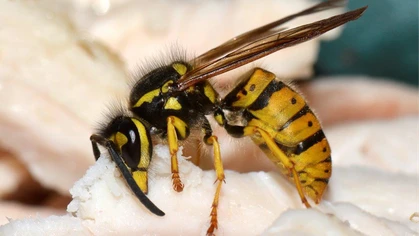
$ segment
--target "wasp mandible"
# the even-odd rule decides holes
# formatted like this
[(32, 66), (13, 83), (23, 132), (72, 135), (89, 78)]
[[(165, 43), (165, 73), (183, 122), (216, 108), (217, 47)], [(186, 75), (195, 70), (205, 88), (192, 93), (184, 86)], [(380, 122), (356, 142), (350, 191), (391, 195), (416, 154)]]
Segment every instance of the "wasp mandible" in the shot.
[[(279, 80), (274, 74), (257, 67), (222, 100), (218, 94), (207, 80), (213, 77), (244, 65), (282, 49), (308, 41), (328, 31), (360, 17), (367, 7), (365, 7), (291, 29), (278, 29), (279, 26), (298, 17), (342, 6), (344, 1), (332, 0), (320, 3), (312, 7), (240, 35), (188, 62), (183, 59), (175, 60), (171, 63), (157, 67), (139, 78), (131, 90), (128, 105), (129, 113), (116, 114), (90, 138), (96, 160), (101, 156), (98, 144), (106, 148), (133, 192), (146, 208), (156, 215), (163, 216), (163, 212), (146, 197), (148, 189), (148, 168), (152, 158), (153, 145), (151, 136), (156, 135), (167, 140), (171, 157), (171, 166), (173, 189), (179, 193), (184, 187), (180, 178), (177, 158), (178, 142), (187, 139), (192, 129), (201, 128), (204, 143), (213, 146), (217, 186), (212, 206), (210, 224), (206, 234), (212, 235), (218, 227), (217, 210), (222, 183), (225, 179), (218, 140), (214, 135), (206, 115), (213, 115), (218, 124), (225, 128), (230, 135), (237, 138), (249, 136), (295, 185), (302, 202), (307, 207), (311, 207), (305, 196), (311, 197), (315, 203), (319, 203), (330, 178), (332, 169), (330, 148), (319, 121), (300, 94)], [(226, 117), (225, 112), (236, 113), (236, 117)], [(232, 120), (240, 120), (242, 125), (230, 124)]]

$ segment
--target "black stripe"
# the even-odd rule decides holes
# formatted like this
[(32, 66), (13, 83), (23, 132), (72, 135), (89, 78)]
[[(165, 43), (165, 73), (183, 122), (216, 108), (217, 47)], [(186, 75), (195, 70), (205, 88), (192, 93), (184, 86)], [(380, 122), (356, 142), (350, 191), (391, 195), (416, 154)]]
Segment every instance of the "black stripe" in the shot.
[(278, 131), (281, 131), (286, 128), (292, 123), (299, 118), (303, 116), (309, 112), (311, 112), (310, 108), (306, 104), (300, 111), (295, 114), (288, 120), (287, 121), (283, 126), (278, 129)]
[(328, 157), (320, 162), (318, 163), (324, 163), (331, 162), (332, 161), (331, 156), (328, 156)]
[(257, 110), (263, 109), (265, 107), (269, 104), (271, 95), (275, 92), (279, 91), (286, 86), (283, 82), (274, 80), (270, 82), (264, 90), (259, 96), (248, 108), (248, 109), (256, 111)]
[(314, 191), (316, 196), (320, 195), (319, 194), (317, 190), (316, 191), (312, 185), (306, 185), (303, 187), (306, 187), (312, 189)]
[(267, 150), (271, 151), (265, 141), (263, 143), (259, 144), (259, 148), (263, 150)]
[(325, 138), (325, 136), (322, 130), (320, 130), (318, 131), (309, 137), (299, 143), (296, 147), (294, 151), (295, 156), (296, 155), (299, 155), (308, 149), (315, 144), (319, 142)]
[(247, 109), (243, 111), (242, 116), (245, 120), (249, 122), (250, 121), (253, 119), (261, 120), (259, 119), (252, 114), (251, 114)]
[(321, 182), (323, 182), (327, 185), (329, 183), (329, 179), (321, 178), (315, 178), (314, 181)]
[[(303, 170), (296, 173), (299, 175), (304, 174), (305, 174), (310, 178), (314, 178), (313, 182), (316, 181), (321, 182), (325, 182), (323, 183), (328, 184), (329, 180), (328, 178), (316, 178), (311, 175), (305, 171)], [(300, 180), (300, 183), (304, 184), (305, 183), (308, 181), (304, 180)]]

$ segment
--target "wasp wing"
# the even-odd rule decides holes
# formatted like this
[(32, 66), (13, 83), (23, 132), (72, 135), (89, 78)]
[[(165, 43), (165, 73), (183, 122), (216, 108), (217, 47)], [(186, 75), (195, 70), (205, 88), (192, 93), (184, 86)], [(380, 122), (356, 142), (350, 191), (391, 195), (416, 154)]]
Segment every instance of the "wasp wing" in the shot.
[(322, 20), (287, 30), (278, 32), (272, 35), (249, 43), (222, 57), (203, 65), (196, 67), (181, 77), (173, 89), (181, 91), (197, 83), (207, 79), (234, 69), (266, 56), (279, 50), (305, 42), (319, 36), (324, 33), (344, 24), (350, 21), (358, 19), (368, 6), (361, 8), (338, 15)]
[(331, 1), (322, 2), (312, 7), (270, 23), (255, 29), (251, 30), (233, 38), (218, 46), (206, 52), (194, 59), (194, 65), (201, 64), (199, 65), (205, 64), (214, 60), (228, 53), (254, 41), (264, 38), (273, 34), (281, 31), (286, 28), (282, 28), (274, 30), (272, 30), (283, 24), (299, 17), (327, 10), (334, 8), (341, 7), (347, 2), (343, 0), (329, 0)]

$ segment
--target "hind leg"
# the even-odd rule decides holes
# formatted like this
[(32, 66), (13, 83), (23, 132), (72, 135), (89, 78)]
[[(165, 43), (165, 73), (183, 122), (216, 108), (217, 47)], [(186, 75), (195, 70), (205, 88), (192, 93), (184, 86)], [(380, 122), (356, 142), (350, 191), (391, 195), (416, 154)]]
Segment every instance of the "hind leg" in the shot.
[(269, 133), (258, 127), (250, 126), (244, 128), (244, 136), (250, 136), (254, 135), (258, 133), (262, 138), (265, 142), (267, 146), (274, 155), (284, 166), (285, 168), (289, 170), (293, 177), (294, 181), (296, 187), (302, 202), (307, 208), (311, 207), (306, 198), (303, 192), (303, 190), (298, 173), (294, 167), (294, 163), (290, 161), (290, 160), (286, 154), (281, 150), (275, 142), (273, 138), (269, 135)]
[(213, 146), (214, 158), (214, 166), (216, 173), (216, 178), (215, 182), (217, 186), (213, 201), (211, 208), (212, 208), (210, 215), (211, 216), (210, 225), (207, 231), (207, 235), (213, 235), (215, 230), (218, 228), (218, 210), (217, 212), (222, 183), (225, 182), (225, 178), (223, 166), (220, 153), (220, 148), (219, 143), (217, 137), (212, 135), (212, 130), (209, 124), (208, 120), (205, 120), (203, 126), (203, 132), (205, 133), (204, 140), (205, 143)]

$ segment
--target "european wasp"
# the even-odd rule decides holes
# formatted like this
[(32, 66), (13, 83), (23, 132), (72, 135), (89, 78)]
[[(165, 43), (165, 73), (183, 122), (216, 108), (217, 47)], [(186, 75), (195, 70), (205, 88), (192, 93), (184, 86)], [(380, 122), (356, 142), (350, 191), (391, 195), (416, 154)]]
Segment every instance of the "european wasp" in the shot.
[[(320, 3), (310, 8), (242, 34), (203, 54), (189, 62), (178, 60), (150, 71), (137, 81), (131, 91), (128, 104), (129, 114), (122, 114), (112, 117), (111, 121), (99, 129), (98, 133), (91, 136), (94, 155), (97, 160), (100, 156), (98, 144), (106, 148), (120, 170), (128, 185), (143, 205), (156, 215), (163, 216), (163, 212), (146, 197), (148, 189), (148, 168), (152, 158), (152, 136), (158, 136), (167, 140), (171, 156), (171, 167), (173, 187), (178, 193), (184, 189), (179, 174), (177, 157), (178, 141), (187, 139), (192, 129), (201, 128), (204, 142), (213, 147), (217, 186), (212, 206), (210, 224), (206, 234), (213, 234), (218, 227), (217, 210), (222, 183), (225, 179), (221, 157), (221, 152), (217, 138), (213, 133), (206, 115), (213, 115), (218, 124), (226, 129), (230, 135), (237, 138), (249, 136), (295, 185), (304, 206), (310, 207), (305, 195), (319, 203), (331, 175), (331, 151), (318, 119), (308, 106), (303, 97), (277, 78), (274, 74), (257, 67), (222, 100), (207, 79), (234, 69), (280, 50), (312, 39), (328, 31), (360, 17), (367, 7), (362, 8), (315, 22), (290, 29), (278, 29), (279, 26), (298, 17), (341, 6), (344, 1), (332, 0)], [(240, 119), (241, 125), (231, 123)], [(226, 116), (225, 111), (233, 115)]]

